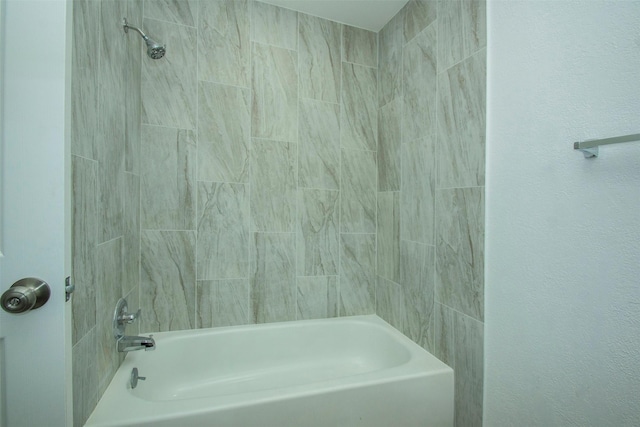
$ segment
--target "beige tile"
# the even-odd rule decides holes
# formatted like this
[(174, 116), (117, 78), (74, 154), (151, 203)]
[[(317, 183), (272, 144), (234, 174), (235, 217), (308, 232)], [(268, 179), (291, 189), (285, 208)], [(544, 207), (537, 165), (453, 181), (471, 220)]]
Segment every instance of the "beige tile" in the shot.
[(300, 99), (299, 106), (300, 123), (299, 124), (298, 185), (302, 187), (324, 189), (339, 189), (340, 183), (340, 140), (339, 105), (326, 103), (307, 99)]
[(403, 57), (403, 115), (402, 136), (403, 142), (410, 142), (422, 137), (435, 135), (436, 129), (436, 105), (437, 71), (436, 55), (437, 49), (437, 40), (436, 25), (431, 25), (405, 46)]
[(342, 150), (341, 190), (340, 194), (341, 200), (341, 232), (356, 233), (376, 233), (376, 181), (377, 169), (375, 152), (356, 150)]
[(341, 145), (344, 148), (376, 151), (377, 147), (377, 108), (376, 104), (377, 88), (377, 74), (375, 68), (342, 62), (342, 82)]
[(295, 142), (297, 138), (298, 73), (296, 52), (281, 48), (253, 43), (252, 58), (252, 136), (274, 140)]
[(347, 25), (343, 25), (342, 42), (342, 50), (343, 54), (342, 59), (344, 61), (377, 68), (378, 62), (378, 57), (377, 34), (374, 32), (354, 27)]
[(198, 4), (198, 0), (145, 0), (144, 17), (189, 26), (196, 26), (196, 21)]
[(402, 109), (401, 99), (397, 98), (379, 109), (378, 130), (378, 148), (377, 152), (378, 168), (378, 191), (400, 191), (401, 169), (401, 144), (402, 136), (401, 131)]
[(486, 49), (482, 51), (438, 76), (438, 147), (437, 151), (438, 165), (438, 188), (477, 186), (483, 186), (485, 182), (485, 149), (486, 127)]
[(437, 17), (437, 0), (410, 0), (405, 7), (404, 37), (405, 43), (410, 41), (425, 28), (429, 25), (434, 22)]
[(376, 286), (375, 263), (375, 257), (376, 239), (375, 234), (341, 234), (341, 266), (340, 289), (340, 316), (345, 316), (365, 314), (375, 313), (375, 290)]
[(197, 282), (197, 327), (200, 328), (231, 326), (247, 324), (249, 320), (249, 279), (225, 279), (223, 280), (206, 280)]
[(296, 144), (285, 142), (253, 139), (252, 143), (251, 162), (251, 195), (250, 199), (252, 227), (252, 231), (293, 232), (295, 227), (296, 199), (296, 163), (297, 155)]
[(198, 67), (199, 79), (209, 81), (238, 86), (249, 87), (250, 81), (250, 49), (249, 2), (245, 0), (219, 0), (215, 1), (200, 1), (198, 24)]
[(436, 196), (437, 215), (436, 226), (437, 233), (436, 242), (437, 247), (436, 270), (436, 297), (438, 302), (445, 304), (462, 313), (481, 321), (484, 317), (484, 188), (469, 188), (438, 190)]
[(300, 88), (299, 97), (304, 98), (310, 98), (333, 103), (339, 103), (340, 91), (341, 24), (304, 14), (299, 14), (299, 80)]
[(140, 329), (144, 332), (149, 332), (191, 329), (195, 327), (195, 307), (196, 265), (195, 255), (196, 237), (194, 231), (167, 231), (143, 230), (141, 241), (141, 293), (143, 297), (140, 303), (142, 310), (142, 317), (140, 323)]
[(251, 29), (251, 41), (293, 50), (297, 50), (297, 12), (257, 1), (251, 3), (252, 12)]
[(202, 181), (248, 183), (249, 167), (250, 128), (251, 123), (250, 112), (250, 90), (246, 89), (204, 82), (199, 82), (199, 98), (198, 155), (198, 179)]
[(337, 288), (338, 276), (315, 276), (313, 277), (297, 277), (297, 320), (327, 318), (333, 317), (337, 316), (338, 289)]
[(251, 245), (251, 268), (250, 272), (251, 302), (250, 323), (263, 323), (280, 321), (295, 320), (297, 311), (296, 304), (295, 257), (295, 235), (291, 233), (254, 233)]
[(380, 276), (396, 283), (401, 283), (400, 278), (400, 192), (378, 192), (377, 197), (377, 273)]
[(207, 279), (248, 278), (249, 222), (249, 192), (248, 185), (240, 184), (198, 182), (198, 213), (197, 272), (198, 280)]
[(143, 229), (195, 230), (195, 166), (196, 146), (195, 137), (192, 131), (144, 125), (142, 129), (141, 201), (141, 225)]
[(329, 276), (338, 274), (339, 252), (339, 212), (338, 208), (339, 192), (337, 191), (311, 189), (307, 190), (301, 189), (298, 193), (298, 217), (296, 243), (297, 263), (297, 275), (302, 276)]
[(424, 138), (402, 145), (402, 175), (401, 198), (401, 239), (434, 245), (434, 227), (435, 209), (434, 205), (435, 181), (435, 148), (433, 138)]
[(196, 129), (197, 77), (197, 29), (195, 28), (146, 18), (143, 25), (151, 37), (167, 46), (167, 52), (162, 59), (154, 60), (143, 54), (142, 81), (142, 123), (186, 129)]

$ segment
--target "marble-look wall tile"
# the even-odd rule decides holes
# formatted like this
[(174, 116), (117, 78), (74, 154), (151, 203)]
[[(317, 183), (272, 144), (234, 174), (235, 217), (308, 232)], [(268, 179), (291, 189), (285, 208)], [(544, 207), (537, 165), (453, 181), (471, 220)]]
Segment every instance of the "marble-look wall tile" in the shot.
[(483, 359), (484, 341), (483, 324), (460, 313), (455, 313), (455, 330), (454, 334), (455, 352), (455, 423), (456, 427), (481, 427), (483, 412)]
[(404, 42), (404, 23), (405, 15), (404, 10), (402, 10), (392, 18), (379, 33), (379, 54), (378, 65), (379, 75), (378, 106), (383, 106), (394, 99), (400, 96), (402, 92), (402, 54)]
[(122, 238), (118, 238), (97, 246), (96, 254), (97, 269), (96, 286), (96, 325), (97, 353), (96, 366), (98, 374), (98, 392), (101, 396), (119, 365), (119, 357), (114, 343), (112, 322), (113, 316), (113, 311), (118, 300), (122, 295)]
[(443, 71), (462, 60), (472, 55), (486, 46), (486, 2), (474, 0), (439, 0), (437, 9), (438, 21), (438, 32), (440, 39), (438, 50), (438, 71)]
[(300, 121), (299, 126), (298, 183), (299, 187), (330, 189), (340, 189), (340, 140), (339, 105), (326, 103), (308, 99), (299, 99), (299, 111)]
[[(137, 174), (140, 174), (140, 149), (141, 127), (141, 82), (142, 54), (140, 40), (133, 37), (126, 37), (127, 58), (124, 71), (125, 75), (125, 121), (126, 128), (125, 135), (125, 171)], [(127, 18), (137, 24), (142, 23), (143, 5), (143, 0), (129, 0)]]
[(486, 50), (482, 50), (472, 57), (442, 73), (438, 77), (438, 188), (446, 188), (468, 186), (484, 186), (485, 180), (486, 101)]
[(254, 233), (251, 245), (251, 273), (250, 277), (251, 293), (251, 306), (250, 319), (251, 323), (262, 323), (292, 320), (296, 319), (295, 241), (295, 235), (291, 233)]
[(330, 190), (300, 189), (298, 199), (298, 207), (297, 244), (296, 249), (297, 257), (297, 275), (302, 276), (329, 276), (338, 274), (339, 252), (339, 231), (338, 226), (339, 220), (338, 201), (339, 192)]
[(405, 304), (405, 320), (403, 333), (430, 352), (434, 352), (434, 314), (433, 316), (435, 285), (434, 281), (435, 267), (435, 247), (403, 240), (400, 245), (400, 252), (401, 266), (400, 270), (402, 287), (404, 292)]
[(153, 60), (145, 54), (143, 58), (142, 77), (142, 124), (149, 124), (174, 127), (185, 129), (196, 129), (197, 75), (197, 57), (196, 52), (197, 32), (196, 28), (154, 20), (147, 18), (143, 21), (145, 29), (156, 39), (167, 45), (167, 52), (161, 60)]
[(400, 278), (400, 192), (380, 192), (377, 196), (377, 274), (382, 277), (396, 283), (401, 283)]
[(356, 233), (376, 233), (376, 183), (377, 169), (375, 152), (355, 150), (342, 150), (342, 165), (341, 169), (342, 185), (340, 194), (341, 198), (341, 232)]
[(476, 187), (440, 190), (436, 194), (436, 224), (437, 236), (436, 240), (437, 250), (436, 296), (438, 301), (449, 306), (458, 311), (483, 322), (484, 314), (484, 189)]
[(149, 18), (189, 26), (196, 26), (196, 21), (198, 4), (198, 0), (145, 0), (145, 7), (144, 14), (145, 18)]
[(401, 200), (401, 239), (408, 240), (434, 245), (435, 189), (435, 145), (432, 137), (424, 138), (402, 145), (402, 177)]
[(378, 130), (378, 148), (377, 152), (378, 168), (378, 191), (399, 191), (401, 178), (401, 142), (402, 138), (401, 131), (402, 109), (401, 99), (397, 98), (379, 109)]
[(96, 267), (95, 253), (97, 244), (97, 207), (96, 202), (97, 180), (97, 162), (78, 157), (72, 155), (72, 266), (73, 281), (76, 285), (76, 291), (73, 296), (72, 302), (73, 322), (73, 344), (77, 343), (89, 330), (95, 326), (96, 320), (95, 314), (96, 310), (95, 289)]
[(376, 278), (375, 269), (376, 238), (374, 234), (341, 234), (341, 265), (340, 288), (340, 315), (345, 316), (375, 313), (376, 304), (375, 297)]
[(142, 310), (142, 316), (140, 327), (142, 331), (163, 331), (193, 329), (195, 325), (195, 301), (196, 271), (195, 253), (196, 237), (194, 231), (167, 231), (143, 230), (141, 240), (141, 293), (143, 297), (140, 303)]
[(122, 235), (123, 231), (124, 168), (126, 122), (125, 121), (125, 97), (124, 70), (127, 57), (127, 51), (121, 25), (122, 14), (127, 12), (126, 2), (119, 0), (101, 2), (102, 54), (99, 69), (93, 71), (98, 73), (99, 83), (98, 97), (100, 105), (100, 111), (96, 137), (95, 156), (99, 163), (98, 172), (98, 216), (99, 220), (98, 243), (106, 242)]
[(377, 69), (354, 64), (342, 62), (342, 103), (341, 126), (341, 144), (342, 148), (369, 150), (373, 151), (377, 150), (377, 108), (376, 104), (377, 90)]
[(405, 43), (410, 41), (425, 28), (435, 21), (437, 17), (437, 0), (410, 0), (405, 7), (404, 37)]
[(296, 161), (297, 155), (296, 144), (285, 142), (253, 139), (252, 143), (251, 162), (251, 194), (250, 198), (252, 227), (252, 231), (294, 232), (296, 205)]
[(248, 183), (249, 169), (250, 123), (250, 91), (247, 89), (204, 82), (199, 82), (199, 103), (198, 110), (199, 114), (198, 137), (198, 179), (203, 181)]
[(249, 2), (245, 0), (219, 0), (215, 1), (200, 1), (198, 24), (198, 71), (200, 80), (216, 82), (237, 86), (248, 87), (250, 78), (250, 49)]
[(249, 320), (249, 279), (226, 279), (224, 280), (199, 280), (197, 283), (197, 328), (203, 328), (242, 325), (247, 324)]
[(403, 331), (405, 327), (405, 311), (406, 313), (404, 292), (401, 285), (400, 285), (377, 275), (376, 296), (376, 314), (400, 331)]
[(95, 29), (100, 28), (100, 2), (89, 0), (78, 0), (73, 2), (73, 26), (72, 69), (73, 77), (71, 81), (71, 153), (95, 160), (95, 148), (96, 129), (99, 121), (98, 76), (100, 57), (100, 51), (99, 47), (101, 42), (100, 32)]
[(296, 142), (298, 122), (297, 112), (298, 96), (298, 81), (297, 52), (276, 47), (253, 43), (252, 58), (252, 136), (262, 138)]
[(193, 132), (186, 130), (143, 125), (142, 130), (141, 201), (141, 227), (145, 229), (195, 230), (195, 168), (196, 144)]
[(123, 270), (122, 293), (126, 295), (135, 287), (139, 285), (140, 269), (140, 176), (127, 173), (125, 177), (125, 191), (124, 218), (125, 225), (123, 239)]
[(422, 137), (435, 135), (436, 129), (436, 105), (437, 71), (436, 57), (437, 47), (437, 40), (436, 25), (431, 25), (404, 47), (403, 62), (403, 123), (402, 134), (403, 142), (409, 142)]
[(304, 14), (299, 14), (299, 82), (300, 88), (299, 97), (304, 98), (310, 98), (338, 104), (340, 95), (341, 31), (341, 24), (331, 21)]
[(249, 193), (248, 186), (243, 184), (219, 183), (212, 183), (198, 182), (198, 236), (197, 249), (197, 280), (207, 279), (248, 278), (249, 222)]
[(78, 342), (73, 346), (72, 353), (73, 400), (73, 423), (74, 427), (82, 427), (97, 404), (98, 398), (97, 393), (98, 389), (97, 382), (96, 360), (95, 356), (96, 348), (96, 344), (95, 327)]
[(297, 320), (337, 317), (338, 301), (337, 276), (315, 276), (313, 277), (297, 277)]
[(258, 1), (253, 1), (251, 5), (252, 9), (251, 22), (251, 41), (270, 45), (292, 50), (297, 50), (297, 12)]
[(343, 47), (342, 51), (343, 53), (342, 60), (344, 61), (377, 68), (378, 62), (377, 34), (374, 32), (346, 25), (343, 25), (343, 38), (342, 36)]
[(436, 302), (434, 305), (434, 320), (435, 332), (434, 337), (435, 341), (434, 348), (434, 355), (444, 363), (453, 368), (454, 366), (454, 354), (455, 346), (454, 341), (455, 315), (455, 311), (444, 305)]

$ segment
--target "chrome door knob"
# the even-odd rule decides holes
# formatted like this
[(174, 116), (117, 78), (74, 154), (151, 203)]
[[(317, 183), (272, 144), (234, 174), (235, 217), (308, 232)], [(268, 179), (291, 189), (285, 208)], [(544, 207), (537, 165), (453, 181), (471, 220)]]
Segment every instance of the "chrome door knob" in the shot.
[(7, 312), (15, 314), (24, 313), (40, 307), (46, 303), (50, 296), (50, 288), (48, 284), (41, 279), (33, 278), (24, 278), (16, 282), (6, 291), (2, 295), (0, 299), (0, 306)]

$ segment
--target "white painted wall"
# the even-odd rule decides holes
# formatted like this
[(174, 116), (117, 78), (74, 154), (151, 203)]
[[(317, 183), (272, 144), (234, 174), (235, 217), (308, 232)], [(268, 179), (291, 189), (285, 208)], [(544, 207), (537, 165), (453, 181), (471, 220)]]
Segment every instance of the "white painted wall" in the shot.
[(485, 363), (484, 426), (557, 426), (561, 425), (600, 426), (640, 426), (640, 142), (602, 148), (600, 158), (588, 160), (572, 148), (572, 141), (640, 132), (640, 1), (564, 1), (489, 1), (488, 9), (488, 93)]

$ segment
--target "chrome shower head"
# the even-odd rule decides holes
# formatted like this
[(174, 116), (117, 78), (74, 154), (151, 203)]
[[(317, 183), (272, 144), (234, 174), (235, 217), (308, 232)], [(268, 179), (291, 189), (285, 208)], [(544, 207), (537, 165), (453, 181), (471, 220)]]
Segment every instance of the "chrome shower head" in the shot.
[(161, 45), (156, 41), (150, 38), (140, 29), (134, 26), (129, 25), (126, 19), (127, 18), (123, 18), (123, 28), (126, 34), (129, 28), (138, 32), (145, 42), (147, 46), (147, 54), (150, 58), (155, 59), (160, 59), (165, 55), (166, 51), (166, 45)]

